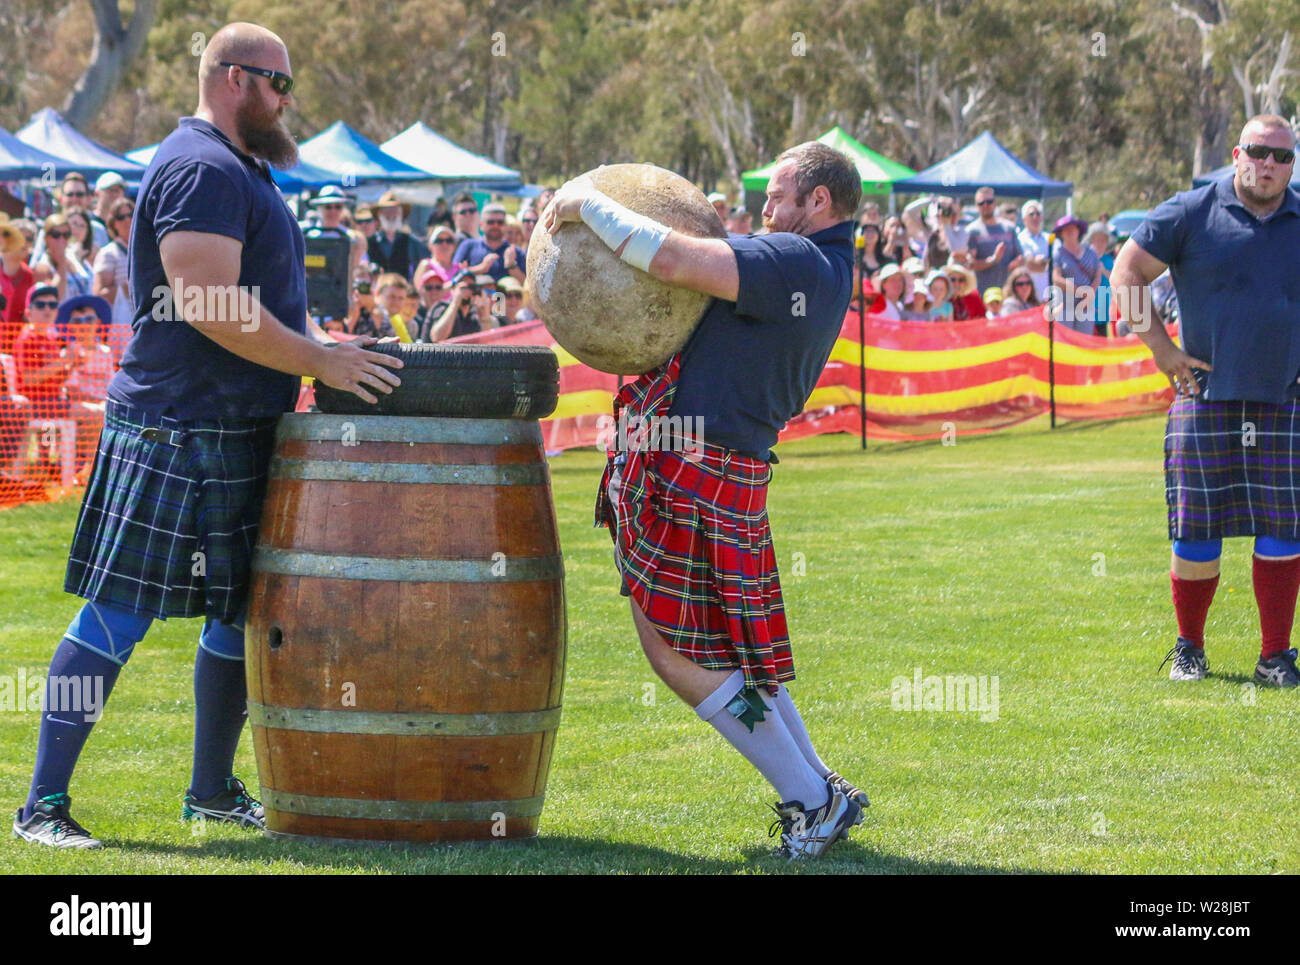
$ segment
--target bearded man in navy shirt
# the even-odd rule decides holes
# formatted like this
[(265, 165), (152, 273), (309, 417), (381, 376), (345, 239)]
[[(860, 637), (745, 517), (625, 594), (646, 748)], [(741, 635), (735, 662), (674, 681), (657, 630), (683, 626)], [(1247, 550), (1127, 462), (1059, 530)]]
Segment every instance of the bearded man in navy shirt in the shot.
[(763, 216), (767, 234), (710, 239), (686, 236), (620, 205), (580, 178), (563, 186), (541, 219), (552, 234), (569, 221), (583, 221), (625, 262), (665, 282), (709, 294), (713, 299), (684, 350), (620, 391), (615, 413), (632, 424), (677, 427), (649, 447), (633, 444), (611, 458), (598, 494), (597, 523), (609, 524), (624, 585), (643, 650), (659, 677), (769, 780), (782, 800), (776, 805), (783, 857), (816, 858), (859, 821), (866, 796), (820, 760), (784, 684), (795, 677), (765, 502), (778, 432), (805, 406), (839, 333), (850, 296), (853, 251), (851, 221), (861, 196), (861, 177), (847, 156), (811, 141), (782, 153), (770, 181)]
[[(1295, 135), (1282, 117), (1262, 114), (1248, 121), (1233, 152), (1235, 172), (1219, 182), (1179, 194), (1155, 208), (1122, 249), (1111, 276), (1121, 318), (1144, 341), (1177, 393), (1170, 408), (1165, 443), (1166, 491), (1172, 552), (1171, 585), (1179, 637), (1165, 661), (1173, 660), (1170, 679), (1195, 682), (1208, 674), (1204, 635), (1207, 614), (1217, 588), (1223, 537), (1254, 536), (1253, 585), (1259, 610), (1262, 646), (1253, 681), (1266, 686), (1292, 688), (1300, 684), (1296, 649), (1289, 646), (1300, 580), (1300, 383), (1300, 195), (1288, 186), (1295, 165)], [(1168, 267), (1179, 299), (1182, 348), (1174, 344), (1151, 310), (1149, 284)]]
[(363, 349), (374, 340), (335, 343), (307, 321), (303, 235), (270, 177), (267, 160), (284, 169), (297, 161), (297, 147), (281, 121), (293, 84), (288, 54), (278, 36), (254, 24), (235, 23), (216, 32), (199, 59), (199, 108), (162, 142), (141, 183), (129, 250), (134, 304), (133, 336), (107, 392), (104, 426), (71, 547), (65, 589), (86, 599), (52, 658), (30, 795), (12, 824), (17, 837), (57, 848), (98, 848), (101, 844), (69, 814), (68, 785), (79, 754), (121, 670), (154, 619), (206, 616), (196, 653), (194, 765), (181, 816), (262, 828), (264, 811), (231, 770), (246, 715), (243, 627), (251, 564), (278, 415), (293, 408), (303, 374), (373, 402), (371, 391), (392, 392), (398, 361)]

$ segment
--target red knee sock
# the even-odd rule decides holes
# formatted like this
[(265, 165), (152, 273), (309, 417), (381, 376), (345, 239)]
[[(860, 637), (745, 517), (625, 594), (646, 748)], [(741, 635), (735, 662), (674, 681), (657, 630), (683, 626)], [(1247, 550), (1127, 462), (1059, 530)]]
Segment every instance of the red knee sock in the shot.
[(1259, 610), (1262, 639), (1262, 657), (1266, 659), (1289, 648), (1298, 592), (1300, 588), (1300, 557), (1283, 560), (1268, 560), (1253, 556), (1253, 586)]
[(1182, 579), (1171, 573), (1172, 595), (1179, 631), (1179, 636), (1192, 642), (1199, 648), (1204, 647), (1204, 631), (1208, 610), (1213, 599), (1219, 580), (1218, 575), (1208, 579)]

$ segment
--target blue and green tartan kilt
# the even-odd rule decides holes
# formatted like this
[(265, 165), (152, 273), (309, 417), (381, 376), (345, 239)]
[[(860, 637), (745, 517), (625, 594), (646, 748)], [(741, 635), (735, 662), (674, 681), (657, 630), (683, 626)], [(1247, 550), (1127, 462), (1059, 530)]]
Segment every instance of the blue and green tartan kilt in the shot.
[(64, 590), (95, 602), (161, 618), (208, 616), (225, 621), (234, 620), (245, 606), (252, 559), (274, 441), (276, 418), (182, 422), (155, 416), (109, 400), (92, 474), (87, 485), (71, 547)]
[(1300, 540), (1300, 400), (1280, 404), (1240, 401), (1213, 402), (1179, 395), (1170, 407), (1165, 440), (1165, 474), (1170, 539), (1205, 540), (1243, 536), (1266, 536), (1286, 540)]

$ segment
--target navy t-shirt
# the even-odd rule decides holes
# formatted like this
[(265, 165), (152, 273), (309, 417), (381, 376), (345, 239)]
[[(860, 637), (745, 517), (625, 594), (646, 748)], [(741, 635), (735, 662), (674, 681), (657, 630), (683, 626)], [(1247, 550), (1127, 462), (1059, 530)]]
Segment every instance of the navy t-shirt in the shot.
[[(214, 125), (194, 117), (185, 117), (159, 147), (142, 180), (130, 240), (130, 274), (134, 306), (133, 335), (125, 351), (121, 367), (108, 386), (109, 397), (155, 414), (185, 420), (275, 416), (293, 408), (301, 378), (250, 362), (221, 347), (185, 321), (171, 299), (158, 245), (172, 229), (223, 235), (243, 243), (238, 287), (241, 292), (253, 292), (278, 321), (300, 334), (305, 332), (307, 307), (303, 234), (270, 177), (268, 166), (237, 149)], [(250, 304), (236, 292), (209, 302), (236, 329), (246, 324)]]
[(801, 412), (825, 366), (843, 323), (851, 294), (852, 224), (846, 221), (806, 237), (786, 232), (745, 236), (732, 234), (725, 239), (735, 252), (739, 276), (737, 301), (713, 300), (684, 349), (679, 382), (669, 416), (694, 417), (693, 427), (708, 441), (766, 461), (785, 423)]
[(1179, 194), (1157, 206), (1134, 232), (1131, 239), (1152, 256), (1169, 265), (1178, 298), (1183, 346), (1187, 353), (1210, 364), (1214, 371), (1202, 373), (1204, 397), (1208, 400), (1246, 400), (1279, 404), (1300, 395), (1300, 270), (1300, 194), (1288, 186), (1281, 207), (1262, 222), (1249, 212), (1236, 196), (1231, 175), (1218, 182)]
[[(505, 240), (496, 248), (491, 248), (483, 238), (473, 238), (460, 242), (452, 259), (455, 264), (465, 263), (471, 266), (477, 265), (490, 253), (495, 253), (500, 257), (485, 271), (498, 282), (509, 273), (504, 263), (505, 249), (511, 245)], [(526, 271), (526, 252), (515, 245), (516, 266), (522, 271)]]

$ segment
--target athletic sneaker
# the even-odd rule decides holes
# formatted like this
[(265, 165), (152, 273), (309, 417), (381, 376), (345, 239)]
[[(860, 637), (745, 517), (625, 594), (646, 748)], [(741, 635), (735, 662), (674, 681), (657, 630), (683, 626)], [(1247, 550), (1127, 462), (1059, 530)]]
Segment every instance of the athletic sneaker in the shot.
[(861, 808), (841, 792), (828, 784), (830, 798), (826, 804), (812, 811), (805, 811), (802, 803), (798, 801), (777, 804), (773, 809), (778, 816), (769, 829), (769, 837), (780, 833), (780, 846), (772, 852), (776, 856), (793, 860), (819, 857), (860, 819)]
[(1261, 657), (1256, 666), (1253, 678), (1255, 682), (1267, 686), (1282, 688), (1294, 688), (1300, 685), (1300, 672), (1297, 668), (1297, 649), (1292, 648), (1281, 652), (1266, 660)]
[(1158, 669), (1162, 669), (1172, 659), (1173, 663), (1170, 671), (1169, 678), (1176, 681), (1191, 681), (1204, 679), (1208, 672), (1208, 662), (1203, 649), (1195, 645), (1192, 641), (1179, 637), (1175, 647), (1171, 649)]
[(865, 791), (853, 785), (836, 772), (833, 771), (825, 778), (832, 788), (838, 790), (851, 800), (858, 804), (860, 809), (858, 819), (855, 824), (861, 823), (862, 817), (861, 810), (871, 806)]
[(232, 823), (261, 829), (265, 829), (264, 809), (261, 803), (249, 795), (242, 781), (232, 776), (226, 780), (226, 790), (206, 800), (197, 800), (190, 791), (186, 792), (182, 813), (182, 820), (200, 819)]
[(34, 805), (31, 817), (26, 821), (21, 821), (23, 808), (18, 809), (12, 826), (14, 835), (24, 840), (59, 848), (98, 849), (102, 847), (102, 842), (92, 836), (69, 815), (71, 799), (65, 792), (43, 797)]

